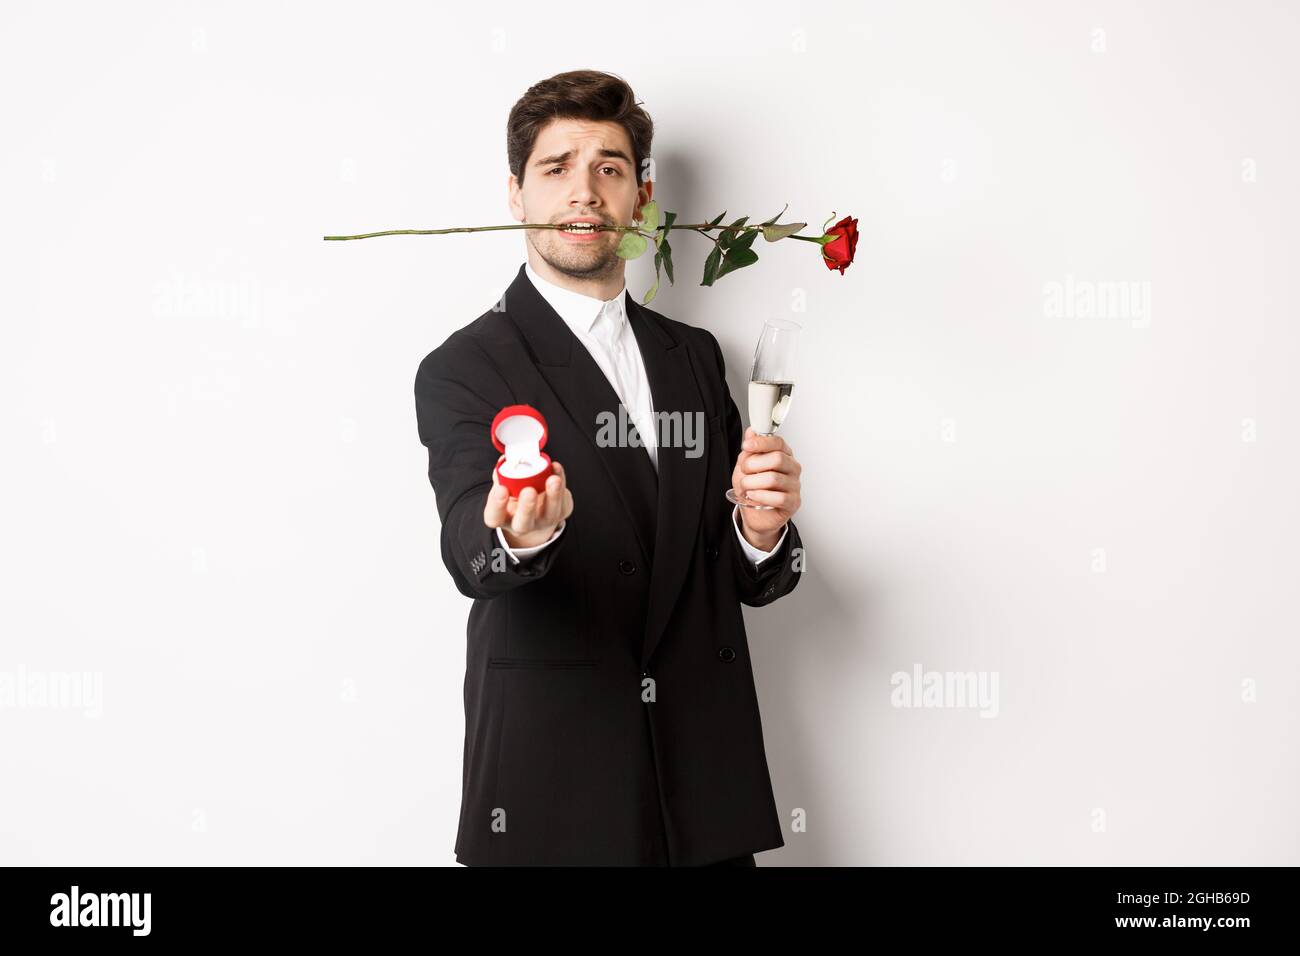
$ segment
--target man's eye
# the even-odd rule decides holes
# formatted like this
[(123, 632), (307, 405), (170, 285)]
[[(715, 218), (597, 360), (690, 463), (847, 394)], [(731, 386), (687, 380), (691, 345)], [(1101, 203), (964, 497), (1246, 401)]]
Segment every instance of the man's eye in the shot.
[[(546, 175), (550, 175), (556, 172), (563, 171), (564, 167), (554, 167), (547, 171)], [(622, 174), (618, 167), (609, 166), (601, 167), (602, 170), (613, 170), (617, 174)]]

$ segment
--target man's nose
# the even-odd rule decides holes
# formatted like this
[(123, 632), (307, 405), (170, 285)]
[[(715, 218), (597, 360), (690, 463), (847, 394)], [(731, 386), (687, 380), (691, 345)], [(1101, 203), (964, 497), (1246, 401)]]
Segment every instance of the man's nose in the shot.
[(570, 181), (571, 189), (570, 203), (582, 206), (598, 206), (601, 201), (596, 187), (594, 174), (589, 170), (583, 169), (575, 172)]

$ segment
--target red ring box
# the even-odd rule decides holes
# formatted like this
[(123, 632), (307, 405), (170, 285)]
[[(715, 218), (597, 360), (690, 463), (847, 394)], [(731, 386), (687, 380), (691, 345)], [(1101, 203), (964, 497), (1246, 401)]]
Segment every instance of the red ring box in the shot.
[(552, 470), (550, 457), (539, 449), (546, 444), (548, 435), (545, 419), (538, 410), (524, 403), (504, 407), (494, 418), (490, 428), (493, 445), (503, 453), (494, 468), (498, 481), (507, 488), (510, 496), (517, 498), (524, 489), (530, 487), (539, 493), (545, 490), (545, 483)]

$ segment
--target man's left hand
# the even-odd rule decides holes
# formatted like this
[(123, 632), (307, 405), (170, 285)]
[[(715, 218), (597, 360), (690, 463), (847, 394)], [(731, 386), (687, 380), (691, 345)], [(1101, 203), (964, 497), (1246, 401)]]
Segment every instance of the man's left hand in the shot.
[(748, 493), (752, 500), (772, 507), (768, 509), (739, 507), (743, 535), (750, 544), (762, 550), (771, 550), (780, 538), (782, 528), (801, 506), (800, 481), (801, 466), (783, 438), (776, 435), (760, 435), (747, 426), (732, 477), (733, 488), (738, 497)]

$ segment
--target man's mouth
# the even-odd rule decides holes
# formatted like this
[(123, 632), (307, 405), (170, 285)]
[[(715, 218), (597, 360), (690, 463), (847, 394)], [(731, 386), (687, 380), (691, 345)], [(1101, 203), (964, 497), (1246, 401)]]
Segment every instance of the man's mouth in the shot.
[(560, 228), (556, 230), (564, 236), (563, 241), (571, 243), (593, 243), (599, 240), (603, 235), (601, 223), (577, 222), (559, 224)]

